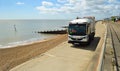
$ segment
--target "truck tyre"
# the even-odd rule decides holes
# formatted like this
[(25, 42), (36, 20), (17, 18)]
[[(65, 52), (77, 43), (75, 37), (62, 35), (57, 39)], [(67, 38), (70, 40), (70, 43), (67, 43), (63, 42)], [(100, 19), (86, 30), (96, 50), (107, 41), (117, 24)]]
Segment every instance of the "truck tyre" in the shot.
[(89, 38), (87, 42), (87, 45), (89, 45), (91, 41), (91, 37), (89, 35)]
[(94, 40), (94, 37), (95, 33), (93, 31), (92, 36), (92, 40)]
[(94, 40), (94, 35), (92, 35), (91, 38), (91, 40)]

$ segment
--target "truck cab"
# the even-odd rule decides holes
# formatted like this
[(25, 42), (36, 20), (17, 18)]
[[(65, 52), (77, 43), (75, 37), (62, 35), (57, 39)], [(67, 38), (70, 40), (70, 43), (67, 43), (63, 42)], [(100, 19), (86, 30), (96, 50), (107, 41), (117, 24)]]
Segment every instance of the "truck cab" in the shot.
[(94, 38), (95, 32), (95, 24), (94, 20), (86, 18), (81, 18), (83, 19), (76, 19), (72, 21), (69, 22), (68, 31), (68, 43), (72, 43), (73, 44), (77, 43), (82, 44), (80, 43), (85, 43), (89, 44), (91, 40), (95, 39)]

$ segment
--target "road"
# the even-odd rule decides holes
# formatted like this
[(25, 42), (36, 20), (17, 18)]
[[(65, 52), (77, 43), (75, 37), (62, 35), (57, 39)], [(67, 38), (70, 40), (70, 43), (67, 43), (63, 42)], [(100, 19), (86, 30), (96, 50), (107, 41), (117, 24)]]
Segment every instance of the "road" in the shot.
[(82, 45), (78, 46), (73, 46), (72, 44), (68, 44), (67, 41), (64, 42), (60, 44), (54, 48), (34, 58), (20, 65), (19, 65), (9, 71), (85, 71), (89, 64), (93, 56), (96, 49), (98, 48), (97, 45), (101, 44), (99, 43), (100, 39), (104, 37), (105, 32), (105, 28), (104, 24), (100, 24), (103, 22), (97, 22), (96, 27), (96, 33), (95, 38), (91, 43), (89, 46)]

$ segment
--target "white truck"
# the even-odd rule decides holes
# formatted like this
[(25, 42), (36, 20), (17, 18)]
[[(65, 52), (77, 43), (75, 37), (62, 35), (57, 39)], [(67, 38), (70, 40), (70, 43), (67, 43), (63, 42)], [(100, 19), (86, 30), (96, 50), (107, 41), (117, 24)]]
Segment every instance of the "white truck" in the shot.
[(79, 43), (79, 44), (84, 43), (89, 44), (91, 41), (92, 40), (94, 39), (95, 31), (95, 17), (87, 17), (80, 19), (76, 19), (72, 21), (70, 21), (68, 28), (68, 43), (70, 43), (74, 44)]

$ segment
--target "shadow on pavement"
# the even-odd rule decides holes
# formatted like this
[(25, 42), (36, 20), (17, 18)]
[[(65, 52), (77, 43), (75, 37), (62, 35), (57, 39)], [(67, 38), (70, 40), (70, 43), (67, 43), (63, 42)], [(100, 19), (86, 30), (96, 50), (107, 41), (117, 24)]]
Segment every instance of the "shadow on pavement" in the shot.
[(89, 45), (85, 44), (79, 44), (73, 45), (70, 47), (75, 48), (82, 49), (86, 50), (95, 51), (100, 40), (100, 37), (95, 37), (93, 41), (91, 41), (91, 43)]

